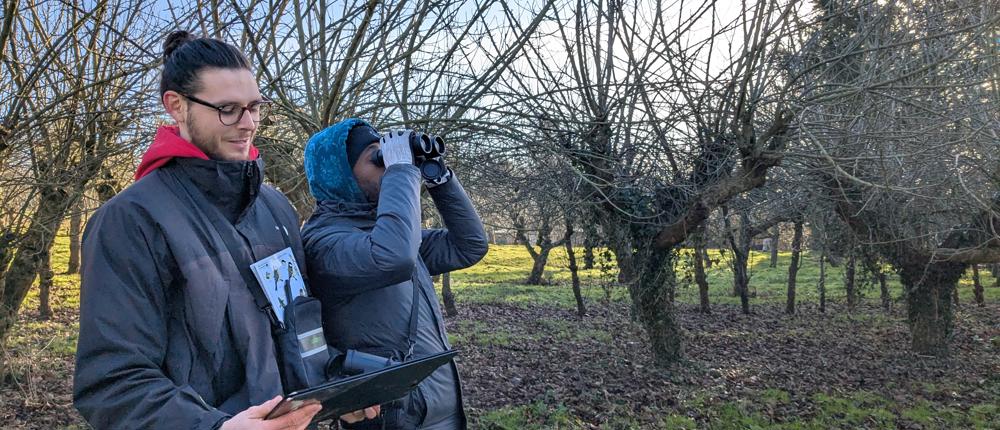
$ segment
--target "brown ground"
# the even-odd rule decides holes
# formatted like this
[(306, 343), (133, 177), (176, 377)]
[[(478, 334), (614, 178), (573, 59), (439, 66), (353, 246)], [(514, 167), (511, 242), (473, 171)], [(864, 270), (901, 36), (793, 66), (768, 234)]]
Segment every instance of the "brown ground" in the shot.
[[(681, 305), (681, 319), (687, 333), (687, 362), (669, 371), (653, 367), (637, 326), (629, 320), (627, 304), (591, 304), (591, 314), (582, 319), (567, 310), (544, 307), (520, 307), (460, 303), (461, 315), (448, 321), (448, 328), (462, 352), (460, 366), (464, 380), (466, 405), (475, 424), (487, 410), (541, 402), (547, 405), (563, 405), (587, 427), (595, 427), (626, 415), (645, 428), (666, 414), (688, 416), (704, 427), (712, 422), (710, 406), (731, 402), (753, 402), (765, 388), (780, 389), (790, 394), (790, 401), (768, 406), (764, 413), (778, 423), (789, 417), (808, 417), (816, 412), (816, 404), (809, 399), (817, 392), (836, 394), (864, 390), (874, 392), (905, 406), (923, 400), (956, 406), (1000, 403), (1000, 305), (990, 304), (984, 308), (964, 305), (957, 315), (952, 358), (942, 359), (916, 356), (908, 351), (908, 334), (901, 312), (885, 316), (877, 308), (863, 307), (850, 314), (836, 306), (823, 316), (808, 306), (796, 317), (786, 317), (778, 306), (756, 305), (754, 315), (742, 316), (735, 307), (715, 306), (713, 315), (700, 315), (693, 306)], [(25, 339), (7, 351), (15, 374), (0, 390), (0, 429), (86, 427), (71, 405), (72, 355), (58, 340), (76, 320), (74, 311), (59, 311), (53, 323), (21, 329), (14, 335)], [(35, 314), (25, 311), (20, 326), (33, 322)], [(917, 427), (898, 420), (900, 427)]]
[[(584, 320), (565, 310), (477, 305), (465, 305), (462, 316), (448, 327), (459, 334), (465, 321), (488, 321), (488, 330), (511, 331), (509, 347), (484, 347), (465, 341), (461, 365), (466, 383), (466, 402), (473, 415), (502, 406), (527, 404), (540, 399), (550, 404), (562, 403), (583, 420), (594, 425), (610, 422), (617, 415), (630, 415), (637, 421), (651, 423), (664, 414), (683, 414), (706, 426), (710, 421), (699, 405), (754, 401), (767, 388), (788, 391), (792, 400), (764, 413), (779, 423), (785, 417), (809, 417), (816, 405), (809, 398), (817, 392), (832, 394), (869, 390), (908, 406), (921, 399), (952, 405), (1000, 404), (1000, 306), (993, 304), (983, 308), (964, 306), (958, 315), (951, 359), (920, 357), (908, 352), (909, 335), (900, 313), (885, 317), (878, 308), (864, 307), (851, 315), (836, 307), (823, 316), (811, 308), (794, 317), (784, 316), (782, 307), (757, 306), (754, 315), (743, 316), (736, 307), (714, 307), (712, 316), (698, 314), (695, 307), (682, 305), (682, 324), (688, 331), (687, 351), (688, 361), (669, 372), (650, 366), (651, 359), (641, 340), (641, 331), (629, 321), (627, 305), (594, 310)], [(611, 342), (582, 336), (574, 339), (549, 331), (551, 319), (569, 321), (581, 332), (610, 333)]]

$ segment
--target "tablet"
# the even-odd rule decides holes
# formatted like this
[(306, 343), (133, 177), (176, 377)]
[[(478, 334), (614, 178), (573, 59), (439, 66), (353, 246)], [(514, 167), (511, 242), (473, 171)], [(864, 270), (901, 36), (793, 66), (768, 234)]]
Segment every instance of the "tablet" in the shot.
[(416, 359), (375, 371), (340, 379), (288, 394), (264, 419), (272, 419), (310, 404), (321, 403), (324, 408), (313, 418), (312, 423), (339, 417), (344, 414), (372, 406), (389, 402), (403, 397), (440, 366), (449, 362), (458, 354), (458, 350), (452, 350)]

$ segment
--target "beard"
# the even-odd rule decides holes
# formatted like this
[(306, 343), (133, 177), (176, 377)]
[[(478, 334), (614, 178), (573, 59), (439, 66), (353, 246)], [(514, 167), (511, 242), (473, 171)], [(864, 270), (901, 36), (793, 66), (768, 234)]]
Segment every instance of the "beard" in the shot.
[(217, 160), (222, 158), (212, 149), (214, 149), (210, 138), (202, 134), (197, 122), (189, 109), (186, 119), (188, 126), (188, 130), (191, 139), (191, 143), (204, 152), (209, 158)]

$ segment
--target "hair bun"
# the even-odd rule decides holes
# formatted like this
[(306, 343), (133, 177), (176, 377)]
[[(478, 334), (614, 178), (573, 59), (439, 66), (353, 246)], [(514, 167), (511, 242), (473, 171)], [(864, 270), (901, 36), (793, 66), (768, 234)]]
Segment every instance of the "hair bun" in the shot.
[(163, 46), (164, 51), (163, 53), (164, 61), (168, 58), (180, 47), (186, 43), (195, 39), (195, 37), (189, 32), (181, 30), (182, 31), (174, 31), (167, 36)]

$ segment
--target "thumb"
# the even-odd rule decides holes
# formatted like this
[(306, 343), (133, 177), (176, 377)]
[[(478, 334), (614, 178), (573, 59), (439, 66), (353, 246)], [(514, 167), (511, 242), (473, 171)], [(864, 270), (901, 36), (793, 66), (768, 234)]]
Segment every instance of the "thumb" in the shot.
[(248, 414), (248, 418), (255, 419), (262, 419), (270, 413), (278, 403), (282, 400), (282, 396), (279, 395), (259, 405), (251, 407), (247, 410)]

